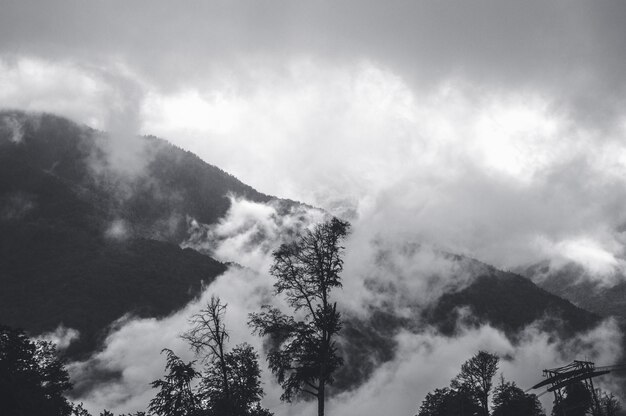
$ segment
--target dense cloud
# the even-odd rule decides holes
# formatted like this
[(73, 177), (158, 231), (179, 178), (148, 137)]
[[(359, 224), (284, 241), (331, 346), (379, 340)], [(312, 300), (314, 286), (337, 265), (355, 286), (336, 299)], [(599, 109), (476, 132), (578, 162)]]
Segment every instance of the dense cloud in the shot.
[[(104, 349), (86, 361), (71, 365), (71, 373), (80, 393), (77, 398), (94, 411), (104, 408), (126, 411), (142, 410), (154, 395), (148, 384), (163, 374), (164, 358), (158, 359), (161, 347), (171, 348), (188, 361), (194, 356), (179, 335), (188, 328), (188, 318), (199, 311), (213, 295), (218, 295), (228, 306), (225, 323), (231, 332), (230, 345), (247, 342), (264, 352), (262, 340), (252, 335), (247, 323), (247, 313), (258, 311), (264, 303), (286, 308), (283, 300), (272, 295), (273, 279), (267, 273), (272, 247), (284, 240), (289, 230), (301, 229), (320, 219), (318, 211), (305, 212), (302, 208), (277, 217), (275, 206), (234, 199), (232, 208), (222, 222), (212, 227), (191, 222), (193, 241), (186, 243), (211, 252), (223, 261), (237, 261), (253, 268), (233, 266), (206, 289), (202, 296), (171, 316), (161, 319), (121, 319), (109, 335)], [(541, 321), (524, 328), (515, 344), (502, 332), (488, 325), (463, 329), (453, 337), (444, 336), (429, 326), (419, 331), (399, 330), (392, 340), (396, 347), (393, 359), (377, 366), (373, 374), (356, 388), (333, 397), (328, 402), (329, 412), (343, 416), (379, 413), (392, 407), (397, 414), (413, 415), (426, 393), (438, 387), (445, 387), (458, 372), (461, 364), (480, 349), (492, 351), (502, 357), (500, 372), (526, 389), (540, 380), (540, 371), (583, 356), (602, 364), (615, 362), (620, 357), (622, 336), (615, 322), (608, 319), (596, 328), (565, 341), (541, 331)], [(437, 297), (443, 287), (460, 287), (472, 279), (472, 270), (435, 250), (410, 243), (398, 248), (398, 240), (391, 242), (378, 239), (376, 235), (363, 232), (351, 235), (346, 242), (346, 268), (343, 274), (343, 289), (333, 293), (346, 316), (367, 315), (378, 302), (386, 302), (398, 316), (411, 317), (404, 308), (424, 304)], [(281, 416), (302, 414), (314, 411), (314, 403), (280, 403), (280, 388), (264, 365), (265, 405)], [(397, 289), (391, 292), (366, 284), (373, 273), (379, 285), (394, 285)], [(97, 380), (97, 374), (117, 376)], [(545, 405), (550, 405), (550, 397), (546, 396)]]
[[(193, 152), (263, 192), (310, 203), (353, 221), (353, 233), (347, 245), (343, 308), (360, 315), (364, 305), (390, 301), (399, 314), (450, 287), (462, 287), (472, 277), (438, 255), (440, 249), (466, 254), (503, 268), (514, 268), (550, 258), (554, 267), (573, 260), (586, 268), (589, 276), (609, 285), (621, 280), (626, 266), (626, 193), (626, 119), (621, 112), (626, 101), (626, 57), (624, 50), (626, 8), (621, 1), (523, 1), (394, 2), (364, 1), (326, 2), (188, 1), (182, 5), (168, 1), (0, 0), (0, 107), (55, 112), (112, 134), (100, 143), (104, 158), (91, 161), (95, 173), (122, 184), (139, 176), (151, 157), (136, 134), (157, 134)], [(279, 213), (282, 207), (233, 201), (233, 209), (221, 223), (209, 227), (190, 220), (190, 238), (185, 244), (251, 268), (233, 268), (207, 289), (202, 299), (167, 319), (126, 320), (108, 337), (106, 350), (72, 369), (81, 390), (91, 385), (85, 374), (120, 372), (122, 379), (83, 395), (93, 407), (113, 406), (120, 410), (136, 410), (150, 397), (146, 383), (162, 374), (157, 349), (168, 346), (190, 360), (179, 336), (187, 319), (211, 293), (219, 293), (230, 305), (229, 314), (236, 340), (248, 340), (258, 346), (243, 323), (247, 312), (269, 299), (268, 252), (282, 241), (284, 229), (293, 231), (324, 216), (318, 211)], [(399, 334), (397, 358), (377, 370), (371, 380), (356, 391), (333, 400), (328, 407), (345, 416), (359, 411), (357, 404), (385, 409), (390, 402), (401, 412), (413, 412), (418, 404), (405, 401), (450, 380), (460, 363), (481, 347), (518, 357), (502, 365), (506, 376), (530, 383), (529, 368), (541, 368), (574, 358), (582, 350), (563, 353), (561, 345), (530, 328), (521, 346), (513, 346), (495, 329), (484, 326), (451, 339), (435, 334)], [(588, 335), (604, 349), (595, 357), (604, 363), (615, 359), (618, 333), (610, 323)], [(277, 387), (266, 376), (267, 405), (282, 414), (298, 414), (304, 410), (279, 404)], [(14, 209), (1, 215), (21, 215), (29, 206), (28, 196), (17, 195)], [(115, 220), (107, 232), (108, 238), (125, 238), (125, 224)], [(20, 124), (9, 123), (12, 141), (21, 139)], [(385, 283), (396, 286), (395, 295), (380, 292)]]
[(357, 2), (327, 3), (189, 2), (183, 7), (164, 1), (123, 3), (64, 1), (46, 3), (4, 0), (0, 24), (0, 106), (57, 112), (113, 133), (106, 149), (112, 166), (133, 176), (145, 163), (144, 149), (132, 137), (138, 132), (161, 135), (232, 173), (262, 191), (308, 202), (345, 216), (364, 215), (381, 222), (394, 217), (380, 228), (411, 229), (419, 238), (508, 268), (544, 259), (580, 261), (595, 276), (613, 275), (623, 269), (623, 179), (626, 168), (625, 121), (619, 110), (625, 101), (625, 59), (622, 50), (624, 6), (618, 2), (511, 2)]
[(465, 77), (497, 87), (524, 86), (550, 90), (568, 106), (572, 104), (600, 120), (609, 116), (623, 98), (625, 63), (621, 49), (625, 30), (622, 24), (626, 10), (621, 2), (558, 1), (549, 3), (538, 1), (414, 2), (379, 2), (373, 1), (319, 2), (296, 4), (281, 1), (260, 3), (252, 1), (220, 2), (191, 1), (182, 6), (165, 0), (126, 2), (87, 2), (68, 0), (42, 3), (32, 0), (4, 0), (0, 37), (2, 50), (9, 53), (88, 60), (96, 64), (108, 64), (114, 59), (125, 61), (159, 84), (172, 88), (189, 80), (198, 81), (215, 71), (235, 71), (247, 67), (252, 60), (259, 66), (280, 66), (285, 59), (298, 54), (319, 55), (339, 64), (364, 58), (386, 66), (404, 78), (427, 83), (452, 77)]

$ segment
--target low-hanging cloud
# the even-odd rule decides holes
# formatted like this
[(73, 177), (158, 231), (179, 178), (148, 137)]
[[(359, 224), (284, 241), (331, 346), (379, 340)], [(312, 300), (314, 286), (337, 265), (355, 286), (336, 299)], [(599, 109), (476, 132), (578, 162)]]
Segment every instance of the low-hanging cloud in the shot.
[(188, 232), (189, 236), (180, 246), (184, 248), (192, 248), (200, 252), (206, 253), (223, 262), (234, 262), (253, 270), (268, 270), (270, 265), (272, 251), (281, 244), (286, 242), (298, 235), (313, 224), (321, 222), (328, 214), (319, 209), (291, 203), (286, 201), (274, 200), (267, 203), (257, 203), (229, 194), (230, 208), (226, 215), (215, 224), (202, 224), (192, 218), (188, 219), (189, 227)]
[[(276, 203), (266, 205), (233, 198), (231, 209), (219, 224), (212, 226), (191, 223), (191, 238), (188, 243), (219, 256), (223, 260), (238, 262), (248, 267), (234, 265), (207, 287), (200, 297), (167, 318), (122, 319), (107, 337), (104, 349), (86, 361), (72, 364), (70, 372), (80, 394), (77, 398), (93, 411), (106, 408), (121, 412), (141, 410), (155, 394), (148, 384), (163, 374), (164, 359), (158, 355), (161, 348), (169, 347), (186, 360), (193, 360), (193, 354), (179, 335), (188, 328), (188, 318), (199, 311), (214, 294), (228, 304), (225, 323), (231, 334), (230, 345), (246, 341), (263, 353), (263, 341), (252, 334), (247, 324), (248, 314), (269, 303), (284, 308), (283, 301), (273, 295), (273, 280), (268, 273), (272, 248), (294, 236), (293, 230), (301, 230), (324, 218), (318, 210), (301, 207), (278, 216)], [(526, 389), (538, 381), (542, 369), (555, 367), (584, 356), (601, 364), (613, 364), (621, 354), (621, 334), (614, 321), (606, 321), (596, 328), (566, 340), (541, 331), (541, 322), (535, 322), (523, 330), (514, 342), (502, 332), (488, 325), (462, 329), (453, 337), (444, 336), (431, 327), (399, 329), (392, 340), (396, 346), (391, 360), (377, 363), (373, 373), (354, 388), (329, 399), (328, 410), (342, 416), (376, 412), (391, 408), (399, 414), (413, 415), (427, 392), (446, 385), (458, 373), (461, 363), (482, 348), (502, 356), (500, 371)], [(343, 288), (334, 294), (347, 318), (356, 314), (363, 318), (377, 308), (376, 301), (389, 303), (400, 317), (406, 307), (422, 307), (445, 290), (453, 290), (471, 281), (471, 276), (485, 271), (468, 269), (464, 266), (483, 267), (472, 262), (456, 262), (440, 251), (411, 242), (398, 246), (398, 240), (382, 240), (357, 222), (346, 244), (345, 268), (343, 275)], [(280, 388), (263, 363), (264, 404), (279, 416), (296, 415), (314, 411), (315, 404), (308, 402), (289, 404), (280, 402)], [(379, 290), (384, 285), (394, 286), (396, 290)], [(374, 278), (368, 279), (367, 270), (373, 270)], [(379, 286), (367, 285), (368, 280), (378, 282)], [(115, 375), (98, 379), (97, 374)]]
[[(138, 137), (141, 129), (141, 111), (145, 86), (133, 72), (121, 63), (95, 64), (70, 59), (54, 61), (37, 57), (11, 54), (5, 55), (0, 54), (0, 107), (30, 111), (36, 113), (47, 112), (77, 120), (101, 131), (95, 135), (98, 153), (91, 156), (90, 165), (96, 174), (102, 174), (106, 171), (132, 178), (142, 174), (150, 159), (145, 142)], [(2, 120), (3, 128), (12, 129), (11, 141), (17, 142), (21, 140), (22, 127), (18, 120), (8, 115)]]
[[(369, 226), (391, 231), (409, 230), (423, 240), (508, 269), (546, 259), (578, 261), (600, 279), (622, 267), (610, 257), (621, 257), (623, 249), (621, 227), (626, 220), (620, 203), (624, 196), (623, 176), (626, 169), (626, 150), (623, 139), (625, 123), (617, 124), (611, 134), (581, 124), (549, 95), (535, 90), (493, 91), (478, 89), (461, 80), (450, 81), (419, 90), (412, 89), (397, 74), (368, 62), (342, 67), (329, 67), (310, 59), (292, 63), (281, 79), (257, 73), (255, 91), (245, 94), (232, 87), (204, 92), (194, 89), (172, 95), (147, 95), (144, 128), (175, 140), (213, 163), (220, 165), (263, 191), (318, 205), (336, 214), (367, 221)], [(598, 250), (578, 250), (572, 255), (572, 243), (583, 240)], [(266, 166), (273, 168), (258, 174)]]
[[(207, 81), (163, 89), (123, 63), (102, 67), (24, 57), (4, 58), (0, 80), (8, 86), (2, 101), (23, 108), (54, 110), (113, 132), (110, 138), (101, 141), (103, 158), (93, 158), (94, 172), (117, 172), (104, 178), (129, 193), (133, 188), (117, 177), (137, 178), (153, 156), (135, 132), (160, 135), (228, 171), (264, 192), (310, 203), (341, 216), (360, 219), (391, 234), (408, 230), (421, 240), (510, 269), (549, 259), (556, 268), (565, 261), (576, 261), (590, 271), (589, 277), (611, 285), (623, 277), (624, 180), (626, 168), (625, 119), (615, 115), (609, 129), (584, 122), (553, 93), (529, 84), (494, 89), (473, 82), (471, 77), (461, 74), (424, 85), (415, 85), (401, 72), (372, 60), (330, 61), (314, 55), (289, 56), (276, 65), (248, 65), (244, 71), (215, 71)], [(79, 78), (78, 88), (61, 88)], [(38, 83), (32, 82), (33, 74), (40, 74)]]
[[(460, 371), (461, 364), (481, 349), (501, 356), (499, 371), (507, 379), (515, 382), (525, 390), (541, 380), (541, 370), (570, 362), (573, 358), (585, 355), (598, 362), (612, 364), (620, 355), (621, 336), (615, 322), (609, 321), (575, 339), (565, 342), (552, 338), (550, 334), (542, 333), (533, 324), (523, 330), (520, 342), (514, 344), (500, 331), (489, 326), (463, 330), (457, 337), (445, 337), (435, 332), (427, 331), (417, 334), (402, 331), (396, 338), (398, 345), (394, 360), (379, 367), (369, 380), (357, 390), (341, 394), (330, 401), (329, 410), (342, 416), (369, 414), (381, 414), (393, 407), (395, 413), (407, 415), (416, 414), (421, 402), (429, 391), (448, 386), (450, 382)], [(542, 401), (545, 408), (551, 408), (552, 396), (543, 396)]]

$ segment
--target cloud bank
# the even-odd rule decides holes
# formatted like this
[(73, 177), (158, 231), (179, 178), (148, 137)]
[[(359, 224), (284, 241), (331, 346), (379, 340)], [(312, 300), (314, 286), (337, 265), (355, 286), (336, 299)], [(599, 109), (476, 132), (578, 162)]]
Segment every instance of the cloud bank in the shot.
[(551, 2), (478, 1), (453, 3), (349, 1), (340, 3), (230, 2), (192, 2), (182, 7), (163, 0), (126, 3), (61, 1), (52, 3), (4, 0), (0, 20), (0, 106), (58, 113), (112, 133), (106, 149), (112, 167), (131, 175), (141, 170), (147, 156), (132, 137), (138, 132), (160, 135), (218, 165), (261, 191), (310, 203), (342, 216), (370, 218), (377, 227), (409, 229), (427, 241), (509, 269), (548, 258), (556, 264), (573, 258), (603, 282), (623, 275), (624, 175), (626, 167), (626, 121), (621, 110), (626, 98), (626, 59), (622, 52), (626, 7), (620, 2), (555, 1)]
[[(7, 93), (4, 101), (25, 108), (53, 110), (100, 127), (111, 129), (114, 140), (104, 140), (108, 166), (123, 175), (137, 175), (149, 160), (149, 153), (133, 135), (140, 132), (163, 136), (265, 192), (311, 203), (340, 216), (369, 220), (369, 226), (384, 230), (409, 230), (420, 239), (509, 269), (542, 260), (579, 262), (600, 279), (623, 274), (624, 174), (626, 170), (626, 120), (616, 118), (610, 130), (583, 123), (547, 92), (530, 89), (485, 89), (462, 79), (450, 79), (418, 90), (393, 71), (369, 61), (339, 65), (312, 58), (290, 59), (283, 70), (249, 70), (255, 88), (242, 88), (242, 79), (226, 77), (204, 88), (196, 85), (165, 92), (125, 71), (115, 75), (28, 57), (3, 67), (7, 86), (23, 78), (23, 87)], [(85, 88), (65, 88), (60, 96), (49, 88), (76, 78), (84, 80)], [(29, 72), (44, 72), (42, 85), (32, 84)]]
[[(284, 301), (272, 295), (273, 278), (267, 274), (272, 248), (279, 244), (293, 228), (302, 229), (320, 219), (320, 211), (305, 212), (302, 207), (283, 216), (276, 215), (276, 206), (234, 199), (231, 210), (219, 225), (207, 226), (191, 222), (192, 242), (200, 249), (207, 249), (224, 261), (237, 261), (250, 267), (234, 265), (205, 289), (200, 298), (165, 319), (122, 319), (107, 336), (104, 349), (86, 361), (71, 364), (71, 373), (80, 395), (76, 398), (94, 412), (104, 408), (125, 412), (144, 409), (154, 394), (148, 383), (162, 376), (165, 361), (159, 354), (160, 348), (171, 348), (187, 361), (194, 357), (179, 335), (187, 329), (189, 317), (200, 310), (214, 294), (228, 304), (226, 324), (231, 333), (230, 345), (246, 341), (263, 353), (263, 340), (252, 335), (246, 323), (248, 313), (258, 311), (261, 305), (270, 303), (285, 309)], [(583, 356), (602, 364), (617, 362), (621, 353), (622, 336), (615, 322), (609, 320), (594, 329), (565, 341), (540, 331), (541, 323), (536, 322), (523, 329), (515, 344), (500, 331), (488, 325), (463, 329), (455, 337), (447, 337), (428, 327), (418, 330), (400, 329), (393, 338), (395, 349), (391, 360), (377, 364), (373, 374), (354, 389), (337, 395), (329, 400), (328, 410), (342, 416), (368, 414), (392, 408), (399, 414), (414, 414), (426, 392), (446, 385), (458, 372), (462, 363), (480, 349), (492, 351), (502, 357), (500, 372), (526, 389), (538, 381), (541, 369), (550, 368)], [(472, 280), (472, 271), (438, 251), (409, 243), (399, 250), (397, 239), (392, 242), (381, 240), (375, 235), (363, 231), (352, 234), (346, 242), (346, 267), (343, 274), (344, 288), (335, 294), (344, 315), (366, 317), (383, 301), (400, 317), (410, 318), (411, 308), (422, 307), (444, 291), (460, 287)], [(303, 402), (288, 404), (280, 402), (281, 390), (263, 363), (264, 405), (280, 416), (314, 412), (315, 404)], [(367, 283), (372, 274), (377, 277), (375, 286)], [(395, 291), (380, 290), (385, 285), (395, 286)], [(357, 225), (355, 231), (366, 229)], [(551, 405), (546, 398), (544, 405)]]

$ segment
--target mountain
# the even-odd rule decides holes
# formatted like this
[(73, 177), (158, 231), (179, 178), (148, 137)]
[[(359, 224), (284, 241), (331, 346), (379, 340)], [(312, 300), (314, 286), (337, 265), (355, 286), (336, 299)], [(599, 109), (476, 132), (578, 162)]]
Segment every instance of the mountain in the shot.
[[(587, 330), (600, 323), (600, 317), (574, 305), (562, 298), (540, 288), (526, 278), (516, 274), (493, 269), (491, 273), (477, 276), (473, 283), (459, 291), (443, 294), (433, 306), (424, 311), (428, 321), (436, 324), (442, 333), (453, 334), (458, 330), (459, 323), (474, 325), (488, 323), (512, 336), (532, 322), (538, 322), (542, 330), (557, 333), (563, 338), (570, 337), (581, 331)], [(467, 306), (472, 310), (471, 316), (459, 320), (454, 311)]]
[(576, 306), (570, 302), (540, 288), (527, 278), (514, 273), (501, 271), (489, 265), (464, 256), (440, 253), (449, 260), (459, 263), (464, 271), (470, 270), (475, 274), (469, 283), (452, 288), (425, 305), (415, 305), (410, 317), (400, 317), (391, 307), (371, 308), (368, 318), (347, 317), (344, 324), (343, 335), (353, 341), (345, 346), (346, 365), (337, 377), (337, 387), (341, 389), (351, 387), (367, 377), (379, 364), (393, 358), (395, 350), (394, 336), (401, 330), (418, 333), (432, 326), (446, 336), (454, 337), (469, 328), (477, 328), (486, 323), (503, 331), (513, 343), (517, 342), (520, 334), (528, 325), (535, 324), (541, 330), (555, 335), (564, 340), (568, 339), (599, 324), (601, 317)]
[(551, 293), (568, 300), (584, 309), (591, 311), (602, 317), (616, 317), (626, 327), (626, 279), (616, 275), (615, 284), (603, 284), (596, 279), (591, 278), (583, 267), (573, 262), (567, 263), (556, 269), (551, 268), (549, 262), (541, 262), (526, 268), (520, 273), (533, 280), (538, 286)]
[[(106, 134), (53, 115), (6, 111), (0, 113), (0, 286), (0, 323), (24, 328), (33, 334), (54, 330), (59, 324), (78, 329), (82, 336), (66, 353), (73, 359), (95, 351), (112, 322), (129, 313), (140, 316), (164, 316), (182, 307), (228, 267), (205, 254), (179, 247), (187, 237), (190, 218), (205, 224), (214, 224), (227, 213), (230, 203), (228, 193), (262, 203), (276, 200), (251, 188), (218, 168), (205, 163), (196, 156), (155, 137), (140, 137), (137, 157), (141, 170), (130, 171), (116, 161)], [(393, 358), (395, 350), (394, 336), (401, 331), (417, 332), (434, 327), (450, 337), (457, 333), (460, 324), (472, 326), (487, 323), (504, 331), (514, 340), (517, 333), (531, 323), (540, 322), (543, 329), (567, 338), (599, 322), (599, 317), (539, 288), (528, 279), (461, 256), (445, 254), (449, 261), (457, 262), (466, 275), (470, 269), (474, 276), (465, 284), (451, 287), (424, 305), (416, 303), (409, 314), (400, 316), (392, 305), (371, 306), (367, 317), (345, 316), (343, 334), (346, 365), (337, 378), (337, 390), (349, 389), (366, 379), (376, 366)], [(280, 200), (280, 205), (286, 210), (297, 202)], [(459, 310), (472, 311), (460, 320)], [(380, 287), (382, 291), (399, 289), (391, 287)], [(377, 285), (375, 276), (370, 284)]]
[(164, 316), (183, 306), (199, 293), (203, 284), (207, 284), (227, 268), (224, 264), (190, 249), (181, 249), (178, 245), (186, 235), (188, 217), (211, 225), (224, 215), (230, 206), (228, 194), (242, 196), (254, 201), (265, 202), (271, 199), (214, 166), (205, 163), (195, 156), (154, 137), (139, 138), (148, 155), (144, 173), (130, 178), (107, 167), (101, 144), (107, 138), (104, 134), (53, 115), (8, 111), (0, 113), (0, 286), (0, 321), (5, 324), (24, 328), (34, 334), (53, 330), (60, 324), (80, 330), (81, 338), (67, 351), (71, 357), (94, 350), (109, 324), (128, 313), (144, 316)]

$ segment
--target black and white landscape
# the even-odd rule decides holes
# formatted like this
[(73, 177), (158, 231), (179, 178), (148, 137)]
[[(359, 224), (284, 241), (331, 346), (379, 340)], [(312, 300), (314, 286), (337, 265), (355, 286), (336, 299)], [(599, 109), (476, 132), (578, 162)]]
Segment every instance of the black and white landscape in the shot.
[[(283, 389), (267, 360), (284, 339), (280, 335), (261, 337), (250, 323), (265, 304), (293, 314), (286, 296), (275, 293), (277, 252), (335, 218), (350, 224), (341, 246), (340, 286), (331, 290), (342, 326), (334, 338), (342, 362), (324, 390), (325, 415), (456, 415), (469, 410), (427, 410), (437, 388), (463, 392), (462, 365), (483, 351), (498, 359), (485, 416), (513, 415), (499, 408), (497, 389), (503, 378), (530, 394), (541, 394), (547, 387), (526, 391), (544, 379), (542, 371), (582, 360), (600, 367), (626, 363), (626, 77), (626, 5), (618, 1), (295, 2), (277, 1), (68, 1), (0, 0), (0, 326), (0, 392), (0, 408), (18, 409), (11, 389), (17, 385), (9, 345), (13, 329), (21, 329), (33, 342), (52, 341), (73, 386), (62, 395), (94, 416), (107, 409), (117, 415), (148, 411), (159, 390), (149, 383), (164, 377), (168, 349), (202, 373), (204, 364), (183, 336), (193, 327), (193, 317), (218, 298), (227, 306), (223, 316), (229, 349), (246, 342), (259, 354), (262, 408), (277, 416), (319, 414), (318, 400), (304, 393), (282, 401)], [(601, 399), (610, 396), (626, 406), (625, 371), (615, 370), (592, 379)], [(553, 411), (553, 393), (538, 396), (546, 415)], [(612, 415), (609, 410), (571, 409), (566, 414)], [(475, 390), (465, 406), (485, 413)], [(191, 387), (201, 389), (198, 376)]]

